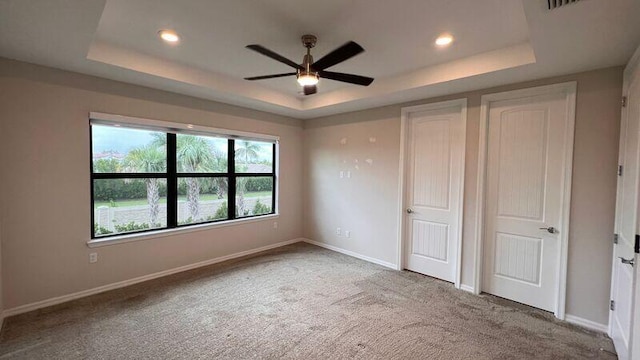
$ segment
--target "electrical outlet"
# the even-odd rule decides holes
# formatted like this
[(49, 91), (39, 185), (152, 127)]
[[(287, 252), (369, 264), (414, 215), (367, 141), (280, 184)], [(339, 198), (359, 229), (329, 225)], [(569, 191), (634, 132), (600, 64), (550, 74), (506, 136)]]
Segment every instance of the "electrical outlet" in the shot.
[(350, 238), (351, 232), (348, 230), (346, 230), (345, 233), (345, 237)]
[(274, 222), (273, 224), (273, 228), (276, 229), (278, 228), (278, 222)]
[(92, 253), (89, 253), (89, 263), (96, 263), (98, 260), (98, 253), (94, 253), (96, 252)]
[(341, 229), (339, 226), (336, 230), (336, 234), (337, 236), (341, 236)]
[(339, 174), (340, 178), (344, 178), (344, 171), (340, 171), (340, 176)]

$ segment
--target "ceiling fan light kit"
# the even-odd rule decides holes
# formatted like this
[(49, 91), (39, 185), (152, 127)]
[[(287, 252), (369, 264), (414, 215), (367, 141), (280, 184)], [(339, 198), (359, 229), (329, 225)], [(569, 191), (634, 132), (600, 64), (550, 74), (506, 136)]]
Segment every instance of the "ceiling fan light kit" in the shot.
[(285, 64), (296, 69), (296, 73), (287, 73), (250, 77), (244, 78), (247, 80), (259, 80), (289, 76), (295, 75), (299, 85), (303, 86), (303, 92), (305, 96), (317, 93), (317, 85), (320, 78), (324, 78), (363, 86), (368, 86), (373, 82), (373, 78), (357, 75), (326, 71), (325, 69), (347, 60), (365, 51), (361, 46), (354, 42), (350, 41), (326, 55), (316, 62), (314, 62), (311, 52), (311, 48), (315, 47), (317, 40), (316, 36), (307, 34), (302, 36), (302, 42), (307, 51), (303, 58), (302, 64), (298, 64), (260, 45), (255, 44), (246, 46), (247, 48)]
[(303, 72), (298, 72), (297, 77), (297, 82), (302, 86), (308, 86), (315, 85), (319, 82), (319, 78), (317, 74), (312, 72), (302, 71)]

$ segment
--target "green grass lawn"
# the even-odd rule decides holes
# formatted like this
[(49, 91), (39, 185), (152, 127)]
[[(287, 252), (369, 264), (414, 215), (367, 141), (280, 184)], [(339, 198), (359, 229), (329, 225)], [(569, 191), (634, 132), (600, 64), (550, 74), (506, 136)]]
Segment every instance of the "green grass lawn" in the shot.
[[(125, 207), (132, 206), (147, 205), (147, 198), (141, 199), (119, 200), (115, 202), (116, 207)], [(271, 196), (271, 191), (262, 191), (260, 192), (248, 192), (244, 194), (246, 198), (260, 197)], [(218, 200), (218, 196), (215, 194), (204, 194), (200, 196), (200, 201)], [(111, 206), (109, 201), (96, 201), (94, 204), (94, 208), (102, 206)], [(178, 200), (182, 200), (186, 201), (186, 195), (180, 195)], [(161, 204), (166, 204), (166, 198), (161, 198), (159, 202)]]

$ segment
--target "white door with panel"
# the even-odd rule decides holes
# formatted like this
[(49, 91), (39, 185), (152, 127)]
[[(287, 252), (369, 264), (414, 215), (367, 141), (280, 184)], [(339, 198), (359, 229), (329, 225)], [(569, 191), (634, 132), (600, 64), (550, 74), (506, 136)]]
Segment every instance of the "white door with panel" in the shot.
[(573, 111), (569, 108), (575, 105), (568, 100), (566, 92), (551, 89), (549, 93), (522, 97), (488, 103), (488, 124), (484, 248), (484, 258), (482, 290), (489, 293), (552, 312), (556, 310), (560, 267), (561, 235), (569, 229), (563, 228), (562, 221), (567, 189), (565, 183), (567, 163), (567, 147), (573, 147)]
[(406, 156), (405, 171), (406, 176), (405, 191), (405, 268), (414, 271), (454, 283), (459, 287), (459, 271), (462, 224), (462, 213), (466, 120), (466, 99), (403, 109), (403, 124), (405, 131)]
[[(620, 359), (631, 359), (632, 331), (634, 312), (634, 289), (636, 285), (637, 271), (634, 267), (635, 257), (634, 249), (636, 233), (638, 235), (638, 212), (640, 148), (640, 71), (636, 71), (634, 76), (625, 76), (625, 87), (627, 95), (627, 104), (622, 113), (619, 159), (619, 163), (622, 167), (618, 182), (615, 225), (618, 243), (613, 245), (612, 282), (611, 298), (613, 302), (613, 309), (610, 313), (610, 325), (609, 334), (613, 340)], [(640, 354), (635, 354), (635, 358), (639, 358)]]

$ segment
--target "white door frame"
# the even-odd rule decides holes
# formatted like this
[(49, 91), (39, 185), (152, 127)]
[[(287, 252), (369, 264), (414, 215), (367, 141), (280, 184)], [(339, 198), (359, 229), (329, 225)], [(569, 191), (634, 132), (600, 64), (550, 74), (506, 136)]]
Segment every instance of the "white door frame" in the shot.
[[(631, 353), (632, 355), (640, 353), (640, 284), (638, 284), (638, 280), (636, 280), (635, 289), (633, 290), (635, 294), (633, 318), (633, 324), (631, 332), (632, 346)], [(626, 86), (629, 86), (632, 79), (636, 78), (636, 73), (640, 71), (640, 48), (639, 46), (624, 71), (624, 79), (627, 80), (622, 83)], [(634, 269), (636, 272), (636, 279), (640, 278), (639, 270)], [(628, 88), (623, 89), (623, 94), (628, 94)], [(636, 254), (636, 261), (638, 257)]]
[(567, 105), (568, 130), (565, 136), (565, 152), (563, 159), (562, 200), (561, 204), (562, 208), (560, 223), (561, 232), (560, 237), (561, 244), (558, 262), (559, 262), (556, 291), (557, 299), (554, 313), (557, 318), (565, 319), (566, 289), (570, 209), (574, 139), (576, 94), (577, 86), (576, 81), (557, 84), (537, 87), (491, 94), (481, 96), (480, 134), (479, 141), (476, 211), (475, 242), (475, 266), (474, 293), (480, 294), (482, 290), (483, 252), (485, 216), (486, 169), (487, 163), (489, 112), (491, 103), (494, 102), (557, 93), (566, 95)]
[[(635, 288), (631, 290), (634, 294), (633, 298), (632, 325), (630, 332), (630, 336), (631, 348), (629, 349), (631, 356), (640, 353), (640, 310), (640, 285), (637, 280), (640, 275), (636, 275), (636, 279)], [(623, 88), (622, 95), (627, 96), (631, 86), (637, 75), (640, 70), (640, 47), (638, 47), (623, 72)], [(609, 310), (609, 322), (607, 332), (608, 336), (612, 336), (613, 328), (613, 312)], [(618, 204), (622, 195), (619, 183), (621, 179), (618, 178), (616, 197), (616, 216), (618, 212)], [(623, 137), (622, 131), (626, 130), (621, 128), (618, 165), (620, 163), (621, 157), (624, 150)], [(611, 279), (611, 292), (610, 299), (614, 299), (615, 272), (612, 266)], [(628, 120), (627, 113), (629, 109), (628, 106), (622, 108), (621, 120)], [(612, 244), (612, 264), (617, 263), (615, 244)], [(614, 233), (619, 233), (618, 226), (618, 222), (616, 217)], [(637, 270), (635, 265), (633, 271), (637, 274), (639, 270)], [(633, 257), (637, 262), (638, 256), (637, 254)]]
[[(410, 113), (421, 111), (425, 111), (459, 107), (461, 116), (463, 121), (463, 143), (466, 149), (467, 102), (467, 98), (453, 100), (401, 108), (401, 129), (399, 167), (399, 185), (398, 192), (399, 204), (397, 250), (397, 270), (403, 270), (405, 267), (405, 259), (404, 252), (406, 248), (405, 229), (406, 214), (404, 210), (406, 206), (405, 185), (405, 173), (408, 164), (406, 164), (408, 149), (407, 150), (408, 143), (407, 138), (409, 121), (408, 117)], [(458, 244), (456, 258), (456, 274), (454, 284), (455, 288), (460, 288), (461, 282), (462, 252), (462, 236), (463, 218), (464, 188), (465, 150), (459, 164), (456, 164), (461, 167), (460, 196), (459, 209), (459, 218), (457, 226), (458, 230), (457, 238)]]

